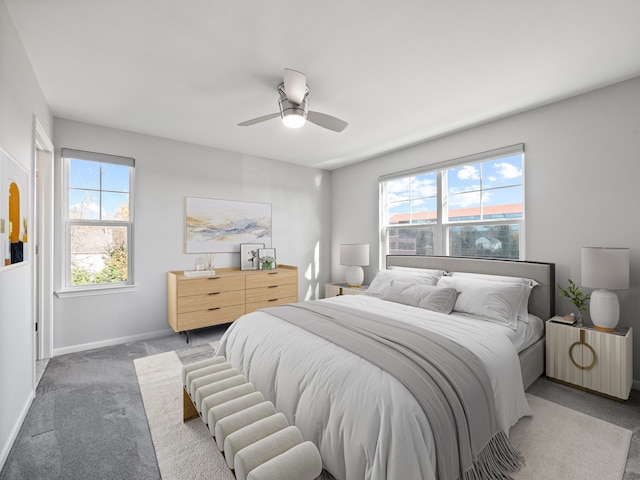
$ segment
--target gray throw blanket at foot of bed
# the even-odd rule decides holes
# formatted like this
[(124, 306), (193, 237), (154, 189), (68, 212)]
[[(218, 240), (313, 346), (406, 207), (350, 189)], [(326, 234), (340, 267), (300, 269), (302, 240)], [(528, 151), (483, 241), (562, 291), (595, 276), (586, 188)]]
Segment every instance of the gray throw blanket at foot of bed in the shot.
[(493, 393), (487, 373), (477, 357), (460, 345), (441, 335), (401, 322), (373, 314), (366, 314), (350, 308), (319, 301), (307, 302), (264, 309), (264, 312), (300, 327), (358, 355), (392, 375), (412, 393), (424, 411), (431, 426), (436, 448), (437, 478), (441, 480), (502, 480), (511, 478), (503, 472), (516, 471), (524, 462), (519, 453), (512, 448), (505, 433), (498, 427)]

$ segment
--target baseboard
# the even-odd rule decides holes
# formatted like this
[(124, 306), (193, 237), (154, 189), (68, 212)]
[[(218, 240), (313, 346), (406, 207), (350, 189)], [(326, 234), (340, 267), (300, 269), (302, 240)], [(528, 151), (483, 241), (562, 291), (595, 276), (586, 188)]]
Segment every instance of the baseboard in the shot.
[(632, 389), (640, 391), (640, 380), (633, 380), (632, 385)]
[(0, 453), (0, 472), (4, 467), (5, 463), (14, 444), (33, 401), (35, 398), (35, 390), (32, 389), (30, 394), (11, 431), (10, 435)]
[(109, 339), (101, 341), (82, 344), (59, 348), (54, 348), (53, 352), (53, 356), (57, 356), (66, 354), (73, 353), (121, 344), (137, 341), (154, 339), (166, 336), (175, 332), (171, 329), (164, 329), (158, 331), (135, 335), (128, 336)]

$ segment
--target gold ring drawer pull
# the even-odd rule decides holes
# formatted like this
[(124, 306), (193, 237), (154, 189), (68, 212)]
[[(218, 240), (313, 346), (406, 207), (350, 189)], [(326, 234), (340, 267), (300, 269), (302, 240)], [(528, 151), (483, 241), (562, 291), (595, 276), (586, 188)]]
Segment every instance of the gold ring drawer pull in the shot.
[[(592, 346), (585, 342), (585, 334), (584, 330), (580, 330), (580, 340), (572, 344), (569, 349), (569, 355), (570, 359), (574, 365), (578, 368), (582, 370), (591, 370), (595, 365), (597, 361), (597, 355), (595, 351)], [(577, 363), (573, 357), (573, 348), (579, 345), (582, 345), (588, 348), (591, 352), (593, 356), (592, 362), (587, 366), (582, 366)]]

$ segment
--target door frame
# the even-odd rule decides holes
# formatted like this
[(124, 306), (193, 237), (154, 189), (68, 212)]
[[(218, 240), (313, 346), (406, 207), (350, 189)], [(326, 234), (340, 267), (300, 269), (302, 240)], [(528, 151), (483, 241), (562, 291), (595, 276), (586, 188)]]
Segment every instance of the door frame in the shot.
[(53, 305), (53, 282), (54, 274), (53, 270), (54, 216), (54, 147), (44, 128), (36, 116), (34, 116), (34, 145), (32, 170), (34, 187), (32, 191), (35, 245), (34, 249), (33, 276), (34, 348), (36, 360), (51, 358), (53, 354), (53, 328), (54, 324)]

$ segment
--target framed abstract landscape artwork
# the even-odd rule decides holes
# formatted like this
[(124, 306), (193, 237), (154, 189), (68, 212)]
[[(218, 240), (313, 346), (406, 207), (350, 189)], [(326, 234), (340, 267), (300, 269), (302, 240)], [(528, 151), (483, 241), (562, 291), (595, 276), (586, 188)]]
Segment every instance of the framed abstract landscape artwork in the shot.
[(272, 237), (271, 204), (191, 197), (185, 197), (185, 253), (230, 252), (240, 252), (240, 244), (257, 243), (263, 244), (267, 247), (271, 246)]

